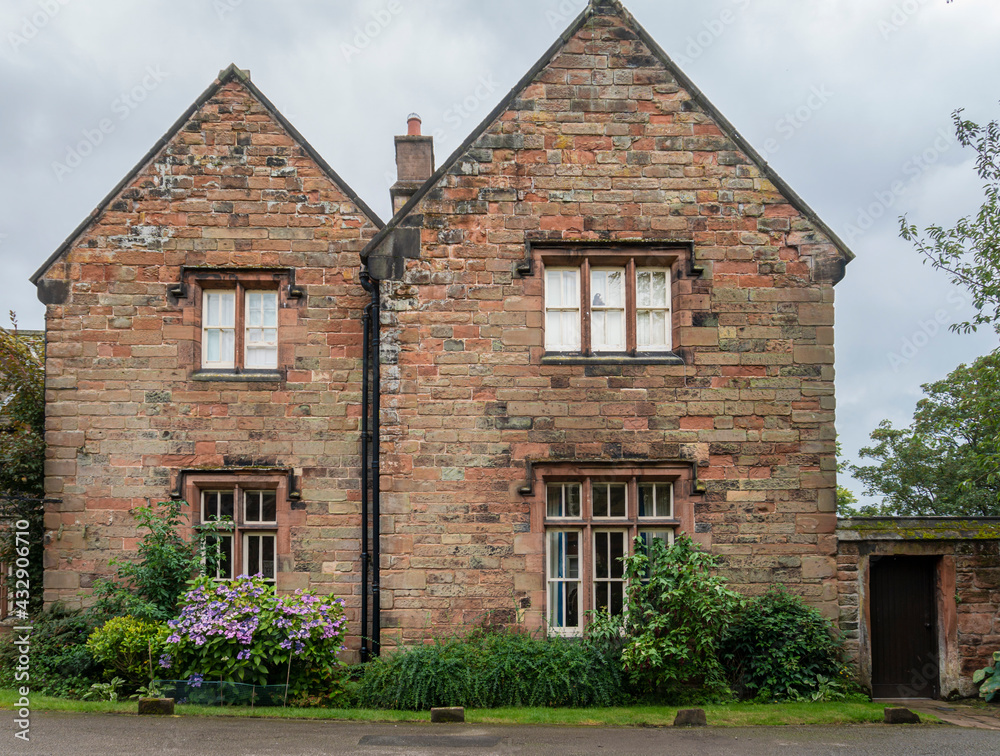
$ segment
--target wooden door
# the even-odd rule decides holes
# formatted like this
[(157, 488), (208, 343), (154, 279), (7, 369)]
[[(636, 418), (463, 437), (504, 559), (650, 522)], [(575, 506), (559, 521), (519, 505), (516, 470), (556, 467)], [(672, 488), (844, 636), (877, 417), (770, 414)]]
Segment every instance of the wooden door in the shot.
[(932, 558), (898, 556), (894, 557), (871, 557), (870, 588), (872, 679), (873, 696), (877, 698), (934, 698), (938, 697), (939, 675), (937, 645), (936, 590), (935, 585), (936, 559)]

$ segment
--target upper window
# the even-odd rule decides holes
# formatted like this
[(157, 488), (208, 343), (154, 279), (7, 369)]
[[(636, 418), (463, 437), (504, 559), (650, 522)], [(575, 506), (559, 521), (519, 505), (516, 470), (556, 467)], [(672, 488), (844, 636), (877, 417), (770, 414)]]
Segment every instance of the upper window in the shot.
[(206, 289), (203, 293), (202, 324), (202, 367), (208, 369), (275, 370), (278, 366), (278, 291), (247, 290), (239, 285), (235, 290), (218, 290)]
[(671, 287), (672, 279), (670, 268), (648, 266), (636, 258), (618, 259), (615, 265), (593, 264), (586, 256), (579, 265), (567, 266), (555, 264), (545, 267), (545, 347), (548, 352), (579, 352), (585, 355), (615, 354), (666, 353), (672, 350)]

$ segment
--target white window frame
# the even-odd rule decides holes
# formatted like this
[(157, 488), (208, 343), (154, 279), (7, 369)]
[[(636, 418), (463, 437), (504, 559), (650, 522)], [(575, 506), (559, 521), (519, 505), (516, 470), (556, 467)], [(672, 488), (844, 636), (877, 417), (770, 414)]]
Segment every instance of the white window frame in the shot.
[[(272, 489), (248, 489), (242, 491), (242, 524), (248, 526), (277, 525), (277, 492)], [(250, 520), (247, 513), (248, 499), (251, 495), (258, 495), (258, 501), (259, 513), (262, 519), (264, 512), (263, 498), (263, 494), (270, 494), (274, 496), (275, 518), (271, 520), (260, 519), (256, 520)]]
[[(259, 575), (269, 583), (276, 584), (278, 571), (278, 532), (262, 530), (243, 530), (242, 535), (242, 558), (243, 574), (253, 577)], [(262, 547), (259, 552), (260, 562), (257, 566), (258, 572), (251, 572), (249, 538), (273, 538), (272, 578), (264, 577), (263, 567), (265, 560)]]
[[(554, 528), (546, 531), (545, 538), (546, 584), (546, 620), (551, 633), (570, 637), (582, 635), (584, 618), (582, 610), (583, 598), (583, 578), (585, 533), (582, 529)], [(575, 535), (577, 540), (576, 569), (576, 577), (553, 575), (553, 551), (558, 535)], [(568, 590), (572, 583), (576, 585), (576, 617), (570, 617), (568, 613)], [(553, 617), (557, 609), (553, 596), (557, 586), (562, 598), (562, 609), (561, 616)], [(568, 548), (560, 565), (560, 570), (569, 574)], [(575, 620), (575, 626), (569, 624), (569, 620)]]
[[(553, 267), (545, 269), (545, 346), (547, 351), (562, 352), (579, 352), (582, 347), (582, 314), (581, 271), (579, 267)], [(572, 274), (575, 284), (575, 298), (571, 297), (569, 302), (565, 302), (564, 274)], [(566, 315), (575, 318), (575, 334), (572, 340), (564, 338)], [(552, 281), (550, 275), (559, 274), (559, 296), (557, 302), (551, 290)], [(560, 323), (558, 339), (551, 325), (551, 315), (558, 315)]]
[[(591, 511), (592, 519), (596, 521), (625, 521), (629, 519), (629, 508), (630, 504), (628, 483), (623, 481), (591, 481), (591, 488), (590, 497), (592, 512)], [(619, 488), (623, 488), (625, 497), (624, 506), (625, 514), (616, 516), (611, 514), (611, 502), (610, 491), (611, 487)], [(595, 502), (595, 490), (598, 486), (608, 491), (608, 505), (607, 510), (608, 514), (600, 515), (597, 514)]]
[[(215, 541), (214, 546), (216, 561), (213, 575), (209, 573), (208, 568), (207, 558), (203, 560), (203, 569), (207, 575), (217, 580), (230, 580), (235, 577), (235, 533), (232, 531), (219, 531), (206, 535), (206, 550), (210, 541)], [(228, 577), (222, 573), (221, 566), (219, 560), (219, 556), (221, 552), (219, 545), (224, 540), (229, 541)]]
[(600, 611), (598, 596), (598, 585), (608, 585), (609, 606), (613, 584), (620, 584), (622, 592), (622, 611), (624, 612), (627, 599), (627, 582), (623, 571), (621, 579), (612, 577), (613, 560), (618, 557), (610, 557), (611, 547), (610, 537), (608, 543), (609, 558), (608, 567), (608, 577), (598, 577), (598, 550), (597, 541), (599, 535), (617, 535), (621, 537), (624, 551), (622, 555), (627, 556), (632, 554), (628, 528), (593, 528), (591, 541), (592, 567), (591, 572), (592, 594), (592, 606), (594, 611)]
[[(624, 267), (609, 267), (593, 267), (590, 272), (591, 282), (590, 294), (591, 330), (591, 350), (596, 353), (621, 353), (627, 350), (627, 322), (628, 314), (627, 305), (628, 269)], [(607, 304), (599, 305), (594, 304), (596, 278), (600, 275), (606, 276), (610, 273), (620, 273), (620, 303), (616, 305)], [(597, 342), (597, 328), (598, 312), (606, 318), (610, 313), (618, 313), (620, 327), (617, 334), (611, 334), (606, 322), (604, 326), (603, 341)]]
[[(274, 537), (274, 578), (265, 578), (271, 583), (276, 585), (278, 571), (278, 535), (277, 531), (280, 506), (278, 489), (267, 487), (237, 484), (231, 487), (212, 486), (199, 490), (200, 502), (200, 521), (204, 524), (211, 522), (215, 515), (206, 516), (206, 505), (208, 497), (228, 494), (233, 496), (233, 510), (232, 523), (227, 529), (206, 533), (206, 538), (228, 538), (231, 544), (229, 568), (233, 575), (252, 575), (249, 571), (249, 537), (263, 536)], [(275, 498), (275, 520), (247, 520), (247, 497), (254, 495), (273, 494)], [(260, 515), (263, 516), (263, 501), (259, 497)], [(217, 576), (219, 571), (217, 565), (215, 578), (222, 580), (229, 579)], [(262, 552), (260, 553), (261, 566), (264, 562)], [(203, 564), (207, 569), (207, 564), (203, 559)]]
[[(278, 368), (278, 339), (280, 302), (277, 290), (249, 289), (245, 291), (243, 324), (244, 338), (244, 368), (251, 371), (256, 370), (273, 370)], [(250, 357), (252, 350), (273, 350), (273, 359), (266, 364), (250, 365)], [(261, 297), (261, 324), (252, 324), (251, 301), (252, 297)], [(265, 303), (268, 299), (274, 302), (274, 325), (264, 323), (267, 310)], [(273, 331), (273, 339), (266, 338), (251, 340), (251, 332), (260, 331), (264, 335), (269, 331)]]
[[(238, 319), (236, 291), (231, 289), (205, 289), (203, 293), (202, 310), (202, 367), (209, 369), (234, 369), (236, 365), (236, 335)], [(210, 305), (211, 297), (232, 298), (232, 324), (221, 323), (223, 309), (221, 299), (219, 308), (220, 323), (211, 325), (209, 321)], [(218, 333), (220, 344), (219, 361), (209, 361), (209, 337), (210, 333)], [(227, 333), (231, 335), (232, 343), (232, 351), (226, 354), (227, 350), (222, 348)]]
[[(546, 489), (545, 515), (547, 520), (580, 520), (583, 516), (583, 487), (581, 483), (577, 482), (562, 482), (547, 484)], [(561, 514), (557, 515), (550, 514), (548, 508), (548, 502), (549, 492), (554, 489), (560, 489), (560, 508)], [(569, 502), (568, 489), (575, 488), (577, 492), (577, 506), (579, 511), (576, 515), (568, 514), (569, 510)]]
[[(640, 499), (636, 502), (637, 510), (637, 518), (641, 521), (663, 519), (674, 519), (674, 487), (672, 483), (654, 482), (645, 483), (640, 481), (636, 489)], [(641, 489), (644, 487), (652, 487), (654, 492), (653, 510), (654, 514), (641, 514), (638, 509), (641, 499)], [(660, 498), (662, 488), (668, 488), (667, 494), (669, 503), (669, 510), (667, 514), (660, 514)]]
[[(669, 268), (643, 267), (636, 267), (636, 350), (643, 353), (668, 352), (672, 350), (672, 303), (671, 299), (672, 273)], [(655, 274), (658, 273), (665, 273), (665, 306), (644, 305), (640, 304), (639, 285), (639, 277), (644, 274)], [(664, 344), (649, 344), (644, 346), (640, 341), (639, 330), (640, 313), (662, 313), (664, 317)]]

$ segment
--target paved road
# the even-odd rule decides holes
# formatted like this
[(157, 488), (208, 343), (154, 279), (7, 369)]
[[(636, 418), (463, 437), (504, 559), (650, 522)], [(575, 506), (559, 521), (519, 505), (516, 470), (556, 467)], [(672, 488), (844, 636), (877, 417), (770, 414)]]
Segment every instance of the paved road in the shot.
[(198, 718), (141, 718), (135, 716), (47, 713), (32, 715), (30, 744), (15, 739), (10, 721), (4, 722), (0, 734), (0, 754), (59, 756), (149, 756), (163, 754), (219, 756), (313, 756), (351, 754), (372, 755), (391, 754), (451, 756), (594, 754), (632, 754), (786, 756), (812, 755), (947, 756), (996, 755), (1000, 749), (997, 732), (941, 726), (901, 726), (804, 727), (683, 730), (640, 728), (636, 729), (388, 724)]

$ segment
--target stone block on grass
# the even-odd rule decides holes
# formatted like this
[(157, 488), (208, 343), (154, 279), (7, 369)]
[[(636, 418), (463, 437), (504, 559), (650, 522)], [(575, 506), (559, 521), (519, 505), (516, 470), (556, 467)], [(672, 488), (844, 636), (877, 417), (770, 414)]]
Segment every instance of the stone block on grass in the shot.
[(465, 714), (464, 707), (443, 707), (441, 708), (431, 708), (431, 723), (465, 723)]
[(701, 709), (687, 709), (683, 710), (679, 710), (675, 718), (674, 723), (674, 727), (702, 727), (707, 726), (707, 720), (705, 711)]
[(884, 709), (885, 724), (920, 724), (921, 720), (917, 714), (906, 708), (898, 707), (888, 707)]
[(151, 715), (170, 716), (174, 715), (175, 709), (175, 701), (171, 698), (140, 698), (138, 702), (138, 715)]

